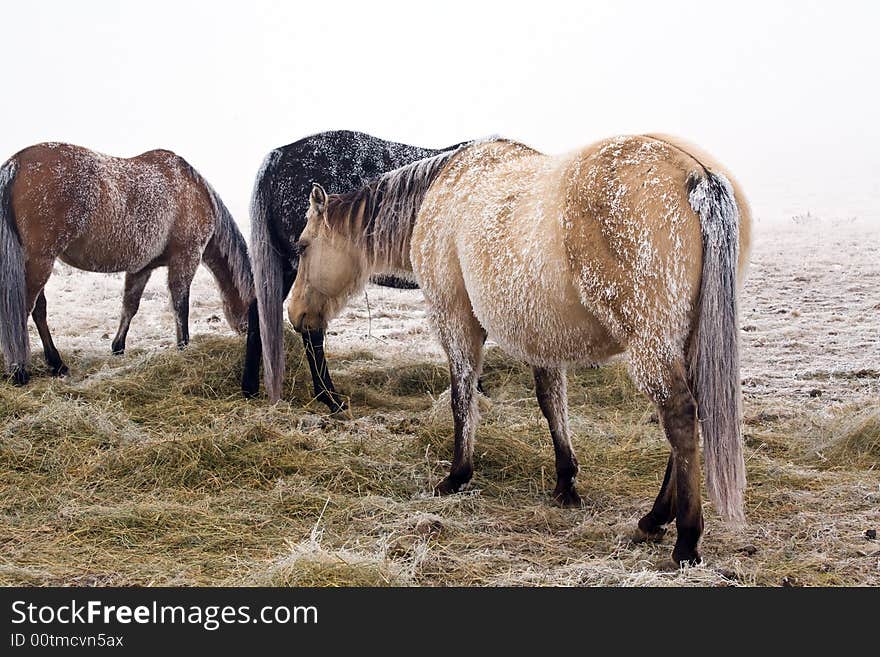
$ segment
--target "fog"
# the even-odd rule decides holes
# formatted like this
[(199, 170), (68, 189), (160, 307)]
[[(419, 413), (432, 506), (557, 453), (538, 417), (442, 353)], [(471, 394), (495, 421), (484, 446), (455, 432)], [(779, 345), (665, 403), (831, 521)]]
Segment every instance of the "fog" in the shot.
[(783, 220), (805, 212), (837, 218), (857, 216), (880, 222), (880, 138), (877, 83), (879, 9), (866, 2), (732, 3), (676, 2), (504, 3), (183, 2), (45, 2), (5, 4), (0, 21), (4, 58), (0, 127), (0, 160), (28, 145), (45, 140), (68, 141), (116, 155), (133, 155), (157, 146), (177, 150), (212, 181), (242, 225), (247, 223), (247, 205), (255, 172), (267, 150), (323, 129), (350, 128), (409, 143), (438, 146), (496, 132), (550, 152), (563, 152), (609, 135), (648, 131), (670, 132), (702, 145), (728, 166), (743, 184), (760, 221)]

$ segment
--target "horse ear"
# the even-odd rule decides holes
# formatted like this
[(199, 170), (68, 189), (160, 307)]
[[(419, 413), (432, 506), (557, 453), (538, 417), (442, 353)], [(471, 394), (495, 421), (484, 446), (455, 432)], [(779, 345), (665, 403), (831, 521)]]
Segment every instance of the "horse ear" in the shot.
[(323, 214), (326, 208), (327, 194), (321, 185), (315, 182), (312, 187), (309, 200), (310, 204), (310, 209), (318, 213)]

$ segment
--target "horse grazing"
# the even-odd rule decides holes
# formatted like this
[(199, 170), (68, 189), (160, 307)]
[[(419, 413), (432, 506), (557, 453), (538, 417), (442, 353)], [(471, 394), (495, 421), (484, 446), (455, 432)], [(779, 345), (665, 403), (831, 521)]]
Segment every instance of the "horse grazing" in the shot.
[(502, 140), (478, 143), (391, 172), (355, 193), (328, 196), (319, 186), (311, 192), (307, 226), (299, 241), (300, 267), (288, 312), (297, 330), (320, 329), (373, 272), (412, 271), (428, 302), (430, 319), (449, 360), (455, 437), (451, 473), (434, 488), (438, 495), (453, 493), (471, 479), (477, 410), (473, 393), (482, 365), (482, 342), (487, 333), (506, 351), (532, 364), (538, 403), (549, 425), (556, 458), (555, 502), (568, 507), (581, 504), (575, 485), (578, 463), (572, 449), (567, 411), (566, 368), (571, 363), (599, 364), (627, 351), (631, 377), (655, 404), (672, 449), (662, 486), (651, 511), (638, 522), (638, 540), (659, 540), (674, 518), (678, 529), (672, 558), (678, 563), (699, 563), (698, 543), (703, 530), (697, 426), (704, 436), (708, 492), (718, 511), (729, 519), (742, 520), (745, 471), (742, 451), (737, 294), (749, 244), (750, 212), (740, 189), (716, 162), (696, 149), (666, 136), (629, 136), (607, 140), (561, 156), (546, 156), (518, 143)]
[(61, 376), (69, 372), (49, 334), (43, 288), (50, 277), (56, 257), (75, 268), (98, 272), (126, 272), (122, 316), (112, 347), (113, 353), (123, 354), (129, 328), (153, 269), (168, 266), (168, 283), (176, 319), (177, 345), (182, 349), (189, 341), (188, 317), (190, 284), (201, 260), (217, 279), (229, 325), (238, 332), (246, 330), (247, 310), (254, 297), (252, 275), (246, 244), (227, 209), (211, 186), (184, 159), (167, 150), (154, 150), (132, 158), (109, 157), (77, 146), (49, 142), (21, 150), (0, 167), (0, 337), (6, 362), (14, 381), (22, 385), (28, 381), (29, 340), (27, 330), (27, 314), (32, 312), (52, 375)]
[[(251, 239), (257, 299), (249, 308), (249, 325), (242, 388), (245, 397), (255, 396), (259, 388), (260, 353), (263, 357), (265, 385), (270, 401), (274, 403), (281, 398), (284, 367), (282, 306), (297, 276), (298, 260), (295, 246), (306, 224), (307, 198), (313, 182), (319, 181), (331, 192), (345, 192), (359, 188), (378, 175), (407, 164), (458, 147), (436, 150), (387, 141), (363, 133), (348, 131), (331, 131), (317, 134), (271, 151), (265, 159), (256, 179), (251, 206), (252, 235)], [(324, 356), (324, 330), (318, 329), (302, 333), (302, 337), (313, 382), (315, 397), (335, 412), (345, 408), (345, 404), (335, 390)], [(416, 285), (396, 277), (380, 277), (374, 281), (390, 287), (411, 288)]]

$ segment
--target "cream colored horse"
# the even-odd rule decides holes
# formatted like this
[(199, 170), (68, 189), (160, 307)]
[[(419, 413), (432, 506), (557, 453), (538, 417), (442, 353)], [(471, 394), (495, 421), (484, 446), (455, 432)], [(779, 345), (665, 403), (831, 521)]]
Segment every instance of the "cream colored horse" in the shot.
[(571, 444), (566, 395), (566, 366), (575, 363), (599, 364), (627, 351), (632, 379), (655, 402), (672, 449), (663, 484), (651, 511), (640, 520), (638, 538), (657, 541), (674, 518), (678, 535), (672, 558), (679, 563), (699, 563), (698, 543), (703, 529), (698, 441), (698, 408), (705, 445), (709, 494), (717, 509), (727, 518), (742, 519), (745, 472), (741, 447), (737, 291), (748, 249), (750, 216), (746, 200), (730, 176), (706, 154), (666, 136), (633, 136), (607, 140), (561, 156), (546, 156), (518, 143), (501, 140), (481, 143), (392, 172), (358, 193), (328, 198), (319, 186), (312, 190), (308, 225), (302, 236), (300, 270), (288, 312), (297, 329), (321, 328), (370, 274), (380, 271), (411, 272), (424, 291), (434, 328), (449, 358), (455, 426), (454, 457), (449, 475), (435, 488), (438, 494), (453, 493), (471, 479), (477, 411), (474, 395), (482, 364), (482, 344), (486, 333), (505, 350), (533, 365), (538, 401), (549, 425), (556, 453), (557, 484), (553, 498), (565, 507), (581, 503), (574, 483), (579, 468)]

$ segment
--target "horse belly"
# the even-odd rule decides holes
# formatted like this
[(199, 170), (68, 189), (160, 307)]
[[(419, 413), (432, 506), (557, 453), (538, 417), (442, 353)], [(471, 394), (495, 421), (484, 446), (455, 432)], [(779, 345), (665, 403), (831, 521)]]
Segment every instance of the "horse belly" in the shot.
[(464, 282), (475, 316), (491, 338), (510, 354), (536, 366), (557, 366), (572, 363), (598, 364), (621, 352), (621, 348), (597, 319), (581, 302), (570, 273), (566, 256), (559, 243), (551, 240), (537, 240), (533, 234), (523, 240), (507, 240), (508, 248), (500, 249), (496, 240), (471, 242), (478, 248), (466, 249), (461, 260)]
[(60, 257), (63, 262), (83, 270), (108, 273), (125, 271), (130, 272), (140, 271), (149, 265), (164, 264), (161, 260), (168, 241), (168, 227), (171, 223), (157, 218), (149, 218), (142, 220), (126, 217), (115, 220), (106, 216), (90, 222), (85, 232), (72, 242)]

